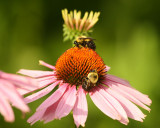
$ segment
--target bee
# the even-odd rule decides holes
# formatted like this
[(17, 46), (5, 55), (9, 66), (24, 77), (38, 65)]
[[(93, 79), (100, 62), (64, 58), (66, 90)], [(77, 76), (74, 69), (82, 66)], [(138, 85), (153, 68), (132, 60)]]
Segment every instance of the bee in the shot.
[(92, 87), (96, 86), (96, 84), (98, 80), (98, 74), (96, 70), (94, 69), (95, 70), (91, 70), (87, 76), (88, 77), (84, 77), (82, 80), (82, 87), (85, 91), (89, 91)]
[(74, 45), (77, 47), (82, 48), (80, 47), (85, 47), (95, 50), (96, 48), (96, 46), (93, 40), (96, 40), (89, 37), (81, 36), (83, 37), (79, 37), (75, 40), (77, 41), (74, 41)]

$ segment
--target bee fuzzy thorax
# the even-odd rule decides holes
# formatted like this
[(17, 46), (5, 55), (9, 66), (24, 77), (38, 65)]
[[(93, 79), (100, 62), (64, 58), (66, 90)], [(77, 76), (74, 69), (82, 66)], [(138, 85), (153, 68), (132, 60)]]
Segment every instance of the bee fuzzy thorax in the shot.
[(88, 77), (93, 84), (97, 83), (98, 79), (98, 74), (96, 70), (92, 70), (88, 75), (87, 77)]
[[(84, 85), (84, 86), (86, 85), (91, 87), (96, 86), (97, 82), (101, 82), (104, 78), (105, 72), (106, 74), (105, 65), (101, 57), (93, 50), (89, 48), (84, 47), (80, 48), (76, 47), (72, 47), (74, 48), (69, 49), (63, 54), (60, 57), (57, 61), (56, 63), (56, 67), (57, 79), (62, 80), (67, 83), (69, 83), (72, 85), (77, 85), (75, 86)], [(86, 90), (88, 90), (87, 88)]]
[(88, 77), (83, 78), (82, 83), (82, 88), (87, 91), (88, 91), (93, 87), (95, 87), (98, 81), (98, 74), (96, 70), (94, 69), (95, 70), (91, 70), (87, 76)]
[(80, 48), (84, 47), (89, 48), (93, 50), (97, 49), (96, 48), (96, 46), (94, 42), (95, 39), (90, 38), (92, 37), (80, 36), (79, 38), (78, 36), (74, 42), (74, 45), (79, 48)]

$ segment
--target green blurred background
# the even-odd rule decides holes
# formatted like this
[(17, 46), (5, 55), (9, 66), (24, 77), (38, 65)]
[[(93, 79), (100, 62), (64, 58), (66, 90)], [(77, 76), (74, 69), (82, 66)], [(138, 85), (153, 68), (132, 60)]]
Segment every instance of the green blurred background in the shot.
[[(100, 19), (94, 28), (94, 31), (92, 37), (96, 39), (97, 51), (104, 60), (106, 64), (111, 67), (110, 73), (130, 81), (131, 85), (142, 92), (149, 95), (153, 102), (151, 106), (151, 112), (143, 111), (147, 116), (143, 123), (138, 122), (131, 119), (129, 125), (126, 126), (118, 122), (111, 119), (102, 113), (93, 103), (89, 97), (87, 96), (89, 112), (86, 124), (86, 128), (105, 128), (103, 127), (112, 128), (158, 128), (160, 125), (159, 111), (160, 101), (160, 89), (159, 80), (160, 76), (159, 71), (160, 51), (160, 4), (159, 0), (100, 0), (96, 1), (90, 0), (83, 0), (79, 1), (73, 0), (57, 0), (59, 1), (49, 0), (0, 0), (0, 69), (6, 72), (15, 73), (22, 68), (29, 69), (48, 70), (48, 69), (38, 65), (38, 60), (43, 60), (48, 63), (55, 65), (57, 58), (66, 50), (72, 46), (70, 42), (63, 42), (62, 29), (63, 20), (61, 14), (61, 9), (66, 8), (70, 10), (77, 9), (83, 12), (92, 10), (101, 12)], [(38, 122), (32, 126), (26, 122), (27, 118), (33, 114), (36, 108), (47, 96), (39, 100), (28, 105), (33, 109), (31, 113), (26, 115), (24, 120), (20, 111), (14, 108), (16, 119), (14, 123), (8, 123), (4, 122), (3, 118), (0, 114), (0, 128), (14, 128), (18, 127), (25, 128), (51, 128), (74, 127), (73, 118), (72, 114), (60, 120), (55, 120), (49, 123), (45, 124)]]

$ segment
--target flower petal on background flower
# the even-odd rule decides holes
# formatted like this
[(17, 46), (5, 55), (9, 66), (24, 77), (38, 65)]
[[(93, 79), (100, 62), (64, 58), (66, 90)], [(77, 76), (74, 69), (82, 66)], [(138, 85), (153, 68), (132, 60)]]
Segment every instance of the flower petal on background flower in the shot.
[(55, 75), (55, 72), (53, 71), (46, 71), (34, 70), (30, 70), (22, 69), (18, 71), (18, 73), (32, 77), (34, 77), (35, 78), (48, 76)]
[(85, 125), (86, 120), (87, 118), (88, 112), (88, 108), (87, 104), (86, 95), (83, 89), (82, 90), (82, 86), (81, 85), (78, 89), (77, 97), (76, 102), (73, 109), (73, 113), (74, 121), (77, 127), (81, 126), (80, 125), (84, 127)]
[(111, 81), (122, 84), (126, 86), (131, 87), (128, 81), (126, 80), (124, 80), (113, 75), (107, 74), (106, 77), (106, 81), (110, 80)]
[(17, 85), (16, 86), (18, 85), (19, 86), (22, 88), (29, 89), (30, 90), (31, 89), (35, 89), (37, 87), (37, 83), (36, 80), (30, 79), (32, 78), (17, 75), (13, 74), (11, 74), (0, 71), (0, 78), (4, 79), (13, 83)]
[(105, 98), (99, 91), (101, 89), (97, 87), (93, 87), (95, 88), (93, 89), (92, 90), (89, 94), (91, 98), (94, 103), (103, 113), (107, 115), (113, 119), (115, 119), (119, 120), (122, 118), (120, 116), (117, 112), (112, 106)]
[(74, 85), (68, 89), (64, 94), (62, 97), (62, 98), (59, 102), (59, 103), (55, 112), (55, 117), (59, 119), (63, 117), (68, 115), (73, 108), (76, 100), (76, 91), (77, 93), (76, 89), (76, 85), (75, 87)]
[(117, 99), (122, 106), (126, 112), (128, 117), (129, 117), (135, 120), (143, 122), (142, 118), (143, 120), (145, 118), (145, 116), (138, 107), (131, 102), (127, 99), (119, 94), (120, 93), (113, 91), (115, 90), (109, 89), (108, 90), (108, 91), (111, 95)]
[(45, 61), (40, 60), (39, 63), (39, 64), (49, 68), (55, 70), (55, 67), (51, 65), (44, 62)]
[(29, 112), (29, 108), (28, 107), (23, 100), (24, 99), (20, 96), (22, 95), (19, 95), (17, 91), (16, 90), (16, 89), (13, 84), (9, 83), (9, 82), (4, 80), (0, 80), (0, 86), (1, 84), (0, 89), (2, 94), (3, 92), (4, 97), (5, 95), (6, 97), (14, 106), (18, 108), (24, 112)]
[(9, 122), (13, 122), (15, 120), (13, 111), (10, 105), (6, 99), (4, 99), (4, 95), (1, 93), (1, 89), (0, 91), (0, 112), (4, 117), (5, 121)]
[[(57, 81), (59, 80), (57, 80), (52, 76), (48, 77), (42, 78), (38, 78), (38, 85), (36, 89), (35, 88), (33, 89), (27, 90), (21, 89), (17, 89), (18, 91), (21, 95), (25, 95), (29, 93), (33, 92), (44, 87), (48, 86), (48, 85), (53, 83)], [(61, 81), (58, 82), (61, 83)]]
[(66, 89), (68, 85), (69, 84), (61, 84), (63, 85), (59, 85), (61, 86), (49, 97), (37, 108), (37, 111), (41, 110), (45, 108), (47, 108), (53, 104), (57, 101), (58, 101), (61, 96), (62, 96)]
[(109, 94), (107, 90), (108, 90), (108, 88), (101, 85), (99, 85), (102, 89), (99, 90), (99, 91), (106, 99), (106, 101), (107, 99), (110, 103), (119, 114), (121, 117), (121, 118), (120, 122), (126, 125), (127, 125), (129, 121), (127, 115), (125, 111), (121, 105), (114, 97)]
[(29, 103), (34, 101), (46, 95), (50, 92), (55, 88), (55, 86), (59, 84), (59, 81), (56, 82), (43, 89), (38, 92), (28, 96), (24, 98), (25, 103)]

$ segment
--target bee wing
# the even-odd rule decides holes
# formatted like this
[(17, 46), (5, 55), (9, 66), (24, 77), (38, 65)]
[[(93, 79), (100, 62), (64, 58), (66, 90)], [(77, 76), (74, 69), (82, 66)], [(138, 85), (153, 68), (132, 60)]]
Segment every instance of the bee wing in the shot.
[(92, 37), (83, 37), (85, 38), (81, 37), (78, 39), (87, 39), (95, 40), (97, 39), (93, 39)]

